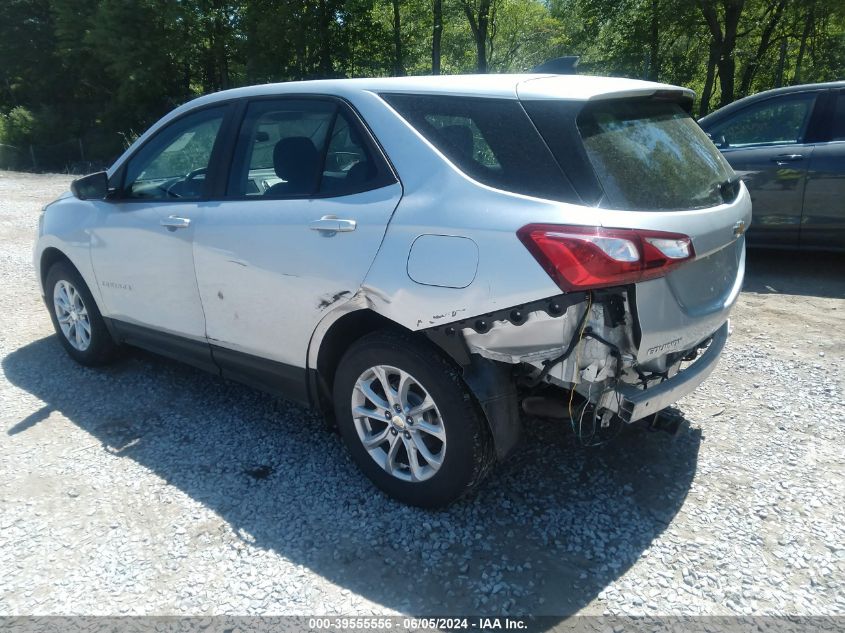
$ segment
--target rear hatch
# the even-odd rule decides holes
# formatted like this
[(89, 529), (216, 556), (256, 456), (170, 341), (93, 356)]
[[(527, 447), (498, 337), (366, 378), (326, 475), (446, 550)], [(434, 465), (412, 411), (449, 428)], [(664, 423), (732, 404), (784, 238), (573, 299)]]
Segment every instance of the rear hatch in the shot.
[(567, 98), (568, 78), (543, 78), (526, 81), (518, 86), (519, 100), (584, 203), (594, 208), (583, 223), (589, 226), (667, 232), (689, 236), (695, 256), (677, 266), (668, 268), (665, 274), (635, 284), (637, 319), (639, 325), (637, 358), (641, 363), (690, 348), (707, 338), (725, 321), (741, 287), (744, 268), (744, 231), (750, 222), (750, 200), (745, 190), (724, 158), (689, 115), (692, 93), (683, 89), (642, 82), (608, 83), (607, 91)]

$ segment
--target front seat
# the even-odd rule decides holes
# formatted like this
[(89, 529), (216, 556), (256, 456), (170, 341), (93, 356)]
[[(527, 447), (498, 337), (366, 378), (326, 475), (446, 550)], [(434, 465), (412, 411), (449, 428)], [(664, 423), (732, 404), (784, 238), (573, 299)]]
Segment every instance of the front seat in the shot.
[(273, 153), (273, 163), (276, 176), (285, 181), (272, 186), (265, 191), (264, 196), (269, 197), (281, 197), (312, 194), (315, 190), (320, 166), (320, 155), (310, 138), (304, 137), (288, 137), (276, 142)]

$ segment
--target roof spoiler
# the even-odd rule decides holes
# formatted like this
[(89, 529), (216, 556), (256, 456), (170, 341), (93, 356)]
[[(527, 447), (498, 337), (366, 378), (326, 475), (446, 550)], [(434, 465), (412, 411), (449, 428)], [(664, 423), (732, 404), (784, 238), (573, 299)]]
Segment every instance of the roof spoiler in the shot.
[(549, 60), (535, 67), (531, 72), (538, 73), (545, 73), (567, 75), (572, 75), (577, 74), (577, 68), (580, 56), (565, 56)]
[(694, 101), (694, 93), (691, 91), (675, 90), (667, 89), (669, 90), (659, 90), (654, 93), (651, 98), (655, 100), (675, 102), (679, 104), (687, 113), (692, 114), (692, 110)]

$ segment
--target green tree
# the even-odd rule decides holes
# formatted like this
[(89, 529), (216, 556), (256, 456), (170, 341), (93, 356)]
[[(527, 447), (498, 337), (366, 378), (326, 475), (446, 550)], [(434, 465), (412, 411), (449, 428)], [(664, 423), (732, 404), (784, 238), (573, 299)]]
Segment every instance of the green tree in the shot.
[(437, 73), (525, 71), (552, 57), (573, 53), (582, 57), (579, 72), (643, 78), (690, 86), (700, 95), (699, 114), (748, 94), (784, 84), (837, 79), (845, 76), (845, 2), (830, 0), (139, 0), (3, 0), (0, 11), (0, 142), (34, 146), (40, 153), (39, 166), (61, 168), (82, 156), (105, 162), (167, 110), (199, 94), (247, 84), (317, 78)]

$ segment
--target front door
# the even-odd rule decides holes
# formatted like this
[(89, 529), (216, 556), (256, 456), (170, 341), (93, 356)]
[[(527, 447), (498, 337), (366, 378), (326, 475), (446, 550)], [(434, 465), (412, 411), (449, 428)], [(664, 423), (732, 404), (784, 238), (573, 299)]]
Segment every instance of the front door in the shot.
[[(205, 322), (195, 276), (192, 244), (196, 223), (207, 205), (205, 176), (227, 108), (219, 107), (193, 113), (179, 119), (156, 134), (133, 155), (115, 176), (123, 182), (108, 200), (96, 202), (97, 221), (92, 222), (91, 256), (106, 315), (129, 329), (128, 339), (160, 351), (155, 336), (174, 335), (196, 341), (205, 347)], [(191, 351), (186, 349), (189, 362)]]
[(303, 399), (306, 358), (310, 337), (323, 314), (351, 298), (363, 280), (377, 252), (391, 216), (401, 196), (401, 188), (365, 128), (348, 106), (333, 99), (295, 99), (258, 100), (248, 105), (234, 153), (226, 198), (205, 212), (194, 233), (194, 253), (199, 291), (205, 312), (207, 336), (223, 374)]

